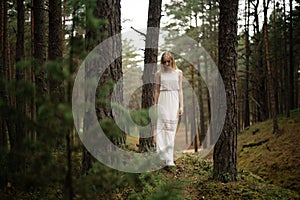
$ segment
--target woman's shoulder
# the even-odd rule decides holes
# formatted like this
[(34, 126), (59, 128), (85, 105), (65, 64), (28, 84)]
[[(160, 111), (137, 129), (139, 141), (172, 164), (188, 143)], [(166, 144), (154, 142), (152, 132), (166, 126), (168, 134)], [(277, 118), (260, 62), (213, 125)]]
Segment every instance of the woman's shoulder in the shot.
[(178, 67), (176, 70), (177, 73), (179, 73), (179, 75), (182, 75), (183, 71), (182, 73), (182, 69), (181, 71)]
[(162, 72), (160, 71), (162, 70), (157, 70), (159, 71), (156, 71), (155, 75), (156, 77), (160, 77)]

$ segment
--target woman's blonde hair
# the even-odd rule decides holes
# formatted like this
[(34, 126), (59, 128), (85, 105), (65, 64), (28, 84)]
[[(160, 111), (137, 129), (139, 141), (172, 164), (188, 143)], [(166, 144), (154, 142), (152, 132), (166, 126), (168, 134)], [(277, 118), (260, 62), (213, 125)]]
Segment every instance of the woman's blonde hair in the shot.
[[(166, 51), (162, 54), (160, 64), (161, 62), (161, 66), (163, 66), (164, 62), (165, 59), (169, 59), (171, 61), (170, 65), (173, 70), (176, 70), (177, 68), (174, 58), (173, 54), (171, 52), (167, 51)], [(161, 67), (162, 71), (163, 71), (163, 69), (165, 68)]]

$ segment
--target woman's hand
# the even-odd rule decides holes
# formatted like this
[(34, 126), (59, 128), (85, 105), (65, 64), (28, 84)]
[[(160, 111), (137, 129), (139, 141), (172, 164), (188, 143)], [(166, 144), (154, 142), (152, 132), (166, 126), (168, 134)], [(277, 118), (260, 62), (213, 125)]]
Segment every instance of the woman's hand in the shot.
[(183, 109), (184, 108), (180, 107), (178, 113), (179, 116), (182, 116), (183, 114)]

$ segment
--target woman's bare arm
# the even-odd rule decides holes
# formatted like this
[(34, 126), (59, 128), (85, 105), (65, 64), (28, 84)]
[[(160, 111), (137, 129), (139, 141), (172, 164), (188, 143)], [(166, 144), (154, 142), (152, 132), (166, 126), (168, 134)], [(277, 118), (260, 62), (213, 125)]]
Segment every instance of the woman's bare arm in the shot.
[(179, 74), (179, 115), (180, 117), (183, 113), (183, 108), (184, 106), (183, 101), (183, 97), (182, 82), (182, 75), (183, 77), (182, 72), (180, 69)]
[(155, 92), (154, 101), (154, 105), (157, 105), (158, 104), (158, 100), (160, 92), (160, 72), (158, 72), (160, 71), (156, 72), (155, 77), (155, 84), (156, 82), (155, 87)]

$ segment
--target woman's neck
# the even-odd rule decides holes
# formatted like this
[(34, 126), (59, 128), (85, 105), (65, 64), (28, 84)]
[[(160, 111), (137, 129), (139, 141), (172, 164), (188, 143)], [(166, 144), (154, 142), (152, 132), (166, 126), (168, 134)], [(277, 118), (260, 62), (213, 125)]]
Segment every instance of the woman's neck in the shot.
[(164, 70), (162, 71), (166, 72), (170, 72), (174, 71), (171, 67), (165, 66), (163, 66), (163, 68)]

